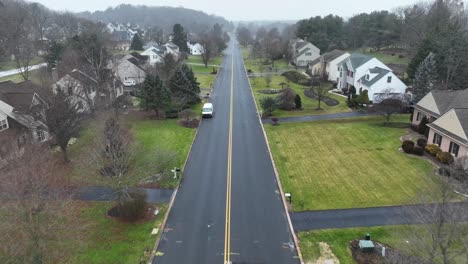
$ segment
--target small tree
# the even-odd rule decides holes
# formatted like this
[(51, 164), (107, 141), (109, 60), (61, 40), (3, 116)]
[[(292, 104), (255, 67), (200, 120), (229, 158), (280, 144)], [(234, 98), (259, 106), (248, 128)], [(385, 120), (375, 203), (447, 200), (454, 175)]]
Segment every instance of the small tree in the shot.
[(150, 75), (145, 78), (140, 94), (141, 102), (141, 106), (146, 110), (152, 110), (156, 113), (156, 117), (160, 117), (161, 111), (165, 111), (170, 107), (171, 103), (171, 94), (169, 89), (165, 86), (163, 82), (159, 77)]
[(383, 101), (379, 103), (374, 105), (373, 109), (377, 112), (382, 114), (384, 118), (384, 123), (386, 124), (391, 121), (390, 120), (392, 115), (394, 114), (401, 113), (401, 112), (403, 108), (403, 103), (400, 99), (394, 98), (388, 98), (383, 100)]
[(173, 43), (177, 45), (181, 51), (185, 52), (189, 52), (189, 49), (187, 45), (187, 34), (184, 30), (183, 26), (180, 24), (175, 24), (173, 28)]
[(367, 104), (365, 105), (369, 104), (368, 90), (365, 90), (361, 92), (357, 98), (357, 100), (356, 98), (358, 104), (362, 105)]
[(286, 88), (278, 95), (277, 99), (279, 106), (280, 109), (285, 110), (291, 110), (295, 108), (295, 99), (297, 94), (296, 94), (294, 90), (290, 88)]
[(268, 96), (260, 99), (260, 103), (262, 110), (268, 115), (266, 116), (271, 116), (274, 111), (278, 108), (278, 103), (276, 99), (272, 97)]
[(62, 151), (64, 162), (70, 162), (67, 153), (68, 143), (72, 137), (76, 137), (78, 135), (82, 119), (82, 115), (78, 105), (80, 101), (74, 100), (67, 96), (63, 91), (59, 89), (56, 94), (53, 95), (49, 103), (49, 107), (46, 111), (46, 121), (50, 133), (54, 135), (55, 141)]
[(327, 85), (323, 84), (320, 78), (316, 77), (312, 79), (312, 89), (315, 93), (317, 97), (316, 99), (318, 100), (318, 108), (317, 106), (316, 110), (322, 110), (321, 106), (321, 102), (326, 95), (328, 94), (329, 88)]
[(272, 80), (272, 76), (271, 75), (267, 73), (267, 74), (264, 75), (264, 79), (266, 84), (266, 88), (267, 87), (269, 88), (271, 84)]
[(135, 34), (133, 37), (132, 42), (130, 48), (132, 50), (136, 50), (138, 51), (143, 50), (143, 43), (139, 36), (139, 34)]
[(428, 117), (424, 116), (419, 124), (417, 128), (419, 134), (425, 134), (425, 132), (427, 128), (427, 124), (429, 123), (427, 118)]
[(207, 33), (203, 34), (199, 41), (203, 48), (201, 55), (202, 60), (205, 66), (206, 69), (208, 66), (209, 61), (214, 57), (216, 53), (216, 49), (215, 42), (211, 34)]
[(301, 98), (299, 94), (296, 94), (294, 102), (295, 102), (295, 105), (296, 109), (302, 109), (302, 102)]

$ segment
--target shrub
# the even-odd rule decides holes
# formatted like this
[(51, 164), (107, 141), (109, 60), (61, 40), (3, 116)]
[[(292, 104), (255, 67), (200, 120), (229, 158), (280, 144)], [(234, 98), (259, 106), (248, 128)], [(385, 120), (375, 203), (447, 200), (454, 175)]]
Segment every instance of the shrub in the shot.
[(146, 193), (140, 192), (134, 192), (129, 194), (130, 198), (126, 201), (122, 202), (118, 208), (118, 212), (121, 219), (132, 222), (141, 219), (145, 216), (147, 203), (146, 202), (147, 197)]
[(302, 102), (301, 98), (299, 94), (296, 94), (295, 98), (294, 102), (295, 100), (295, 108), (298, 109), (302, 109)]
[(443, 152), (441, 151), (437, 153), (436, 158), (441, 162), (445, 164), (451, 164), (454, 160), (453, 156), (448, 152)]
[(356, 99), (356, 102), (361, 105), (366, 104), (366, 105), (369, 104), (368, 90), (363, 90), (365, 91), (362, 91)]
[(427, 144), (427, 140), (424, 138), (419, 138), (417, 141), (417, 145), (420, 147), (425, 148)]
[(178, 113), (180, 112), (176, 109), (170, 109), (165, 112), (165, 117), (169, 119), (173, 119), (178, 118)]
[(425, 134), (426, 128), (428, 123), (428, 119), (425, 117), (423, 117), (423, 118), (419, 124), (418, 127), (418, 133), (421, 134)]
[(271, 117), (272, 124), (275, 125), (279, 125), (279, 119), (274, 117), (272, 119)]
[(279, 108), (283, 110), (291, 110), (295, 108), (295, 100), (296, 94), (294, 90), (290, 88), (287, 88), (283, 89), (282, 93), (278, 95), (277, 100), (278, 100)]
[(415, 143), (413, 141), (409, 140), (405, 140), (402, 144), (402, 149), (403, 149), (405, 153), (407, 153), (411, 154), (413, 151), (413, 150)]
[(298, 84), (305, 85), (309, 85), (309, 81), (310, 82), (308, 77), (301, 73), (296, 71), (287, 71), (282, 74), (282, 76), (286, 77), (288, 80)]
[(271, 116), (273, 111), (275, 111), (278, 107), (278, 103), (276, 99), (272, 97), (264, 97), (259, 100), (260, 102), (260, 106), (267, 116)]
[(419, 146), (415, 146), (413, 149), (413, 154), (420, 156), (423, 156), (424, 150), (424, 148)]
[(435, 144), (430, 144), (426, 146), (425, 149), (428, 152), (432, 155), (435, 156), (440, 152), (441, 152), (441, 150), (439, 146)]

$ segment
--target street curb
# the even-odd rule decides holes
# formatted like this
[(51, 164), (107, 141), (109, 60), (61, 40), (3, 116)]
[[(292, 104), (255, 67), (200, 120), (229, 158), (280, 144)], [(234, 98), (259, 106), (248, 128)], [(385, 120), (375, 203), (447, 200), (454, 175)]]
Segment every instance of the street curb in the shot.
[[(188, 161), (191, 155), (193, 145), (198, 135), (199, 128), (202, 124), (203, 118), (201, 118), (192, 141), (189, 151), (184, 163), (183, 168), (183, 172), (180, 179), (179, 183), (177, 187), (174, 191), (172, 195), (170, 200), (169, 205), (165, 214), (164, 219), (160, 226), (160, 230), (161, 234), (160, 235), (157, 239), (155, 243), (155, 245), (151, 253), (151, 258), (150, 256), (149, 264), (152, 264), (155, 258), (155, 255), (160, 242), (161, 238), (163, 235), (166, 223), (174, 202), (180, 186), (184, 177), (185, 173), (185, 168)], [(218, 77), (217, 73), (215, 79), (213, 83), (216, 83)], [(214, 89), (215, 84), (211, 90), (210, 95), (211, 95)], [(219, 70), (221, 67), (220, 65)]]
[[(299, 244), (299, 241), (293, 227), (291, 219), (287, 208), (287, 204), (285, 196), (280, 179), (278, 171), (277, 171), (275, 162), (272, 155), (271, 149), (269, 145), (268, 138), (262, 122), (258, 107), (249, 78), (246, 71), (245, 73), (249, 84), (249, 86), (252, 96), (257, 112), (258, 119), (263, 132), (265, 141), (272, 164), (274, 171), (277, 183), (280, 193), (287, 219), (293, 238), (298, 256), (301, 264), (304, 264), (304, 262)], [(245, 66), (243, 56), (241, 56), (243, 65), (245, 71)]]

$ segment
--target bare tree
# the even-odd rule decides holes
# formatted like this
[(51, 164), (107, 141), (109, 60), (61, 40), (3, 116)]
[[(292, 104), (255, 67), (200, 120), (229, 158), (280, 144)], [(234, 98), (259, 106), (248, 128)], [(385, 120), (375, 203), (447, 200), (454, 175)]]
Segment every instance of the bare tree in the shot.
[(2, 259), (8, 261), (5, 263), (49, 263), (66, 262), (70, 255), (70, 247), (65, 243), (55, 243), (61, 239), (63, 234), (67, 233), (67, 237), (73, 237), (78, 243), (82, 243), (82, 232), (85, 226), (80, 223), (78, 205), (72, 198), (73, 194), (68, 187), (68, 183), (63, 177), (63, 170), (48, 148), (40, 145), (28, 145), (22, 156), (11, 161), (7, 170), (0, 175), (0, 197), (2, 201), (0, 205), (1, 216), (0, 227), (0, 250), (2, 254)]
[(405, 235), (408, 239), (407, 249), (413, 254), (422, 259), (424, 263), (440, 263), (447, 264), (458, 263), (457, 258), (462, 257), (466, 257), (467, 251), (466, 242), (468, 234), (466, 227), (461, 221), (468, 218), (468, 211), (464, 210), (460, 207), (460, 203), (455, 203), (456, 195), (452, 190), (452, 184), (455, 182), (445, 179), (440, 179), (438, 186), (435, 190), (431, 189), (426, 195), (422, 195), (419, 202), (422, 206), (408, 206), (407, 209), (411, 222), (416, 222), (421, 225), (409, 226)]
[(326, 84), (325, 85), (320, 77), (321, 76), (315, 76), (311, 79), (312, 85), (312, 91), (315, 93), (317, 101), (318, 101), (318, 108), (317, 106), (316, 110), (322, 110), (321, 105), (321, 103), (325, 96), (328, 94), (329, 88)]
[(211, 34), (207, 33), (203, 34), (199, 41), (203, 48), (202, 55), (201, 53), (202, 60), (205, 66), (205, 68), (208, 67), (208, 64), (211, 59), (216, 55), (216, 48), (214, 40)]
[(266, 86), (267, 87), (269, 88), (271, 84), (272, 80), (272, 75), (270, 73), (266, 73), (264, 76), (264, 78)]
[(79, 131), (82, 119), (82, 115), (80, 111), (79, 102), (66, 95), (64, 91), (58, 89), (56, 94), (51, 97), (48, 108), (46, 111), (46, 120), (49, 131), (54, 137), (56, 143), (62, 151), (63, 155), (63, 159), (65, 162), (69, 162), (67, 151), (68, 147), (68, 143), (72, 137), (76, 137)]

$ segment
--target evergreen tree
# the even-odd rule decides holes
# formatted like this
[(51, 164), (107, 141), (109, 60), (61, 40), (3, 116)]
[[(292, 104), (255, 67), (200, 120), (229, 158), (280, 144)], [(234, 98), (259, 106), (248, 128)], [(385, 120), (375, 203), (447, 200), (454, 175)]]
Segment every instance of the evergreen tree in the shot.
[(425, 39), (419, 46), (416, 54), (409, 64), (407, 70), (407, 74), (410, 79), (414, 79), (416, 74), (417, 69), (419, 66), (430, 53), (434, 50), (434, 46), (431, 40), (429, 39)]
[(181, 68), (185, 75), (190, 81), (191, 82), (193, 91), (197, 93), (198, 95), (200, 92), (200, 84), (194, 74), (192, 70), (193, 69), (189, 67), (185, 64), (182, 64)]
[(173, 76), (169, 81), (169, 85), (172, 95), (172, 99), (175, 107), (182, 109), (200, 101), (199, 94), (199, 87), (194, 87), (192, 81), (187, 77), (185, 73), (182, 69), (182, 67), (178, 67)]
[(187, 45), (187, 33), (185, 32), (183, 27), (179, 24), (175, 24), (173, 28), (173, 38), (172, 42), (179, 47), (180, 50), (184, 52), (189, 52), (189, 49)]
[(434, 89), (434, 85), (437, 79), (437, 69), (435, 55), (431, 52), (422, 62), (417, 69), (415, 76), (413, 88), (413, 96), (414, 94), (413, 100), (416, 102), (420, 100), (429, 92)]
[(138, 34), (135, 34), (133, 37), (132, 42), (130, 48), (132, 50), (143, 50), (143, 43)]
[(171, 94), (170, 90), (166, 87), (161, 79), (157, 76), (148, 75), (145, 79), (141, 91), (140, 95), (141, 101), (141, 106), (147, 110), (151, 110), (155, 111), (156, 116), (159, 117), (161, 111), (165, 111), (170, 107), (171, 103)]
[(295, 99), (295, 105), (296, 109), (302, 109), (302, 102), (301, 98), (299, 94), (296, 94)]

